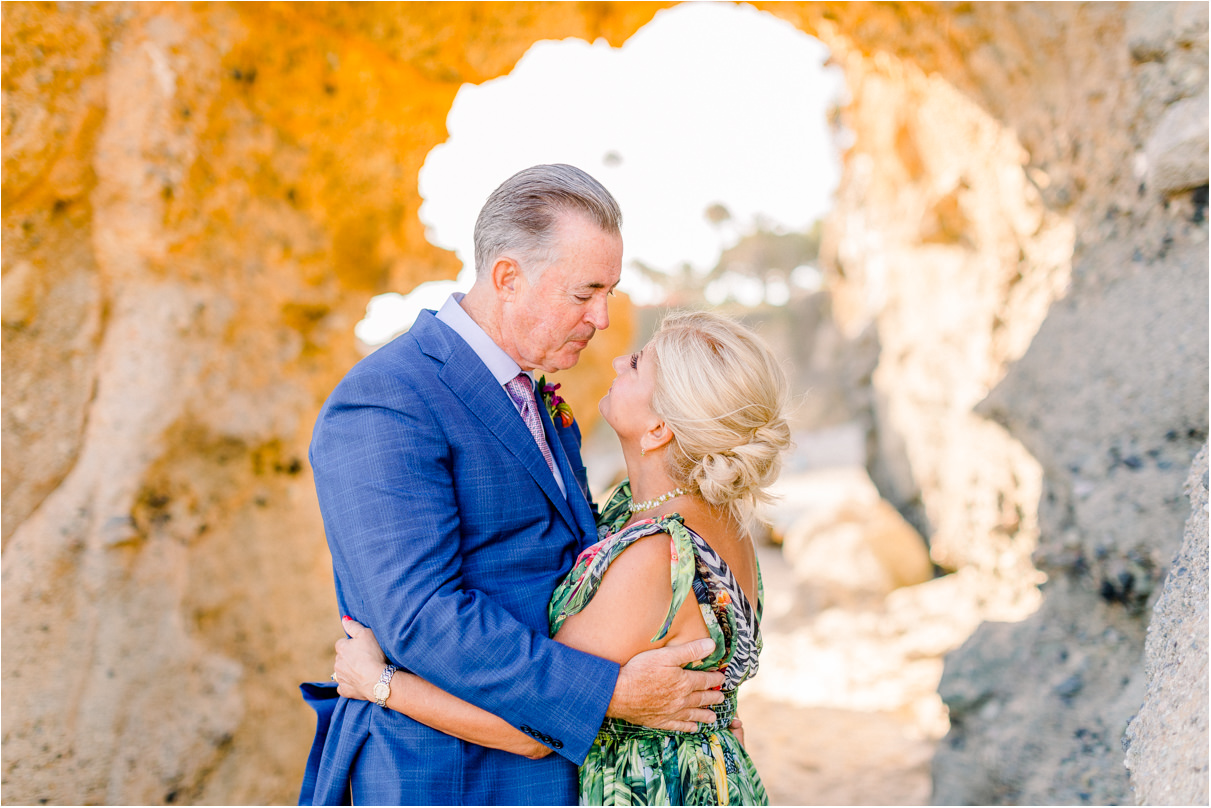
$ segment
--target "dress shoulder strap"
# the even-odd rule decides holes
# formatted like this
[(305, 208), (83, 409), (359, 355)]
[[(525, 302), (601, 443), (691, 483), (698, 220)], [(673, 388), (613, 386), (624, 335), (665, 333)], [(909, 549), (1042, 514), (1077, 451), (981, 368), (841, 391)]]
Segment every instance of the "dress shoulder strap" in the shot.
[(692, 590), (696, 567), (694, 543), (679, 514), (673, 513), (657, 519), (650, 519), (637, 522), (609, 536), (582, 554), (581, 561), (587, 561), (586, 567), (580, 574), (580, 582), (575, 589), (587, 588), (581, 597), (572, 597), (579, 604), (575, 611), (562, 610), (566, 616), (581, 610), (596, 591), (610, 563), (635, 542), (658, 533), (668, 534), (670, 551), (670, 581), (672, 592), (670, 607), (658, 632), (651, 639), (652, 643), (661, 640), (666, 636), (677, 613)]

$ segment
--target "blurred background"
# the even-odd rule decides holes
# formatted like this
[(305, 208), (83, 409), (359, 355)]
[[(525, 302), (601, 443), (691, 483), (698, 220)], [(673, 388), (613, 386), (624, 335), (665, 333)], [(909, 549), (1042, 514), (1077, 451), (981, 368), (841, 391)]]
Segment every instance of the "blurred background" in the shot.
[(446, 3), (68, 4), (5, 2), (3, 12), (3, 790), (10, 803), (293, 803), (315, 723), (295, 686), (327, 677), (340, 625), (306, 451), (318, 407), (349, 366), (470, 283), (471, 230), (482, 199), (514, 171), (543, 161), (576, 163), (608, 186), (624, 207), (624, 271), (610, 326), (559, 380), (584, 430), (591, 485), (600, 498), (621, 475), (621, 456), (595, 405), (614, 377), (608, 361), (641, 345), (667, 309), (713, 307), (750, 323), (783, 356), (796, 393), (795, 443), (759, 546), (767, 594), (761, 674), (741, 691), (749, 746), (775, 804), (1090, 804), (1207, 802), (1208, 18), (1206, 3)]

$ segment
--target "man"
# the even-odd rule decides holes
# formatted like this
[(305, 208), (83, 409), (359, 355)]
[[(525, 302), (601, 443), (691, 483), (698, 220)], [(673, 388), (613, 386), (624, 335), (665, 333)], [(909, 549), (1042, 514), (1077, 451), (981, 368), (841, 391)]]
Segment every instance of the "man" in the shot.
[(597, 538), (576, 425), (555, 427), (525, 372), (571, 368), (596, 331), (608, 326), (607, 300), (621, 273), (620, 210), (611, 195), (591, 177), (568, 165), (527, 168), (491, 194), (476, 223), (476, 281), (465, 297), (453, 295), (438, 313), (423, 312), (408, 333), (364, 359), (342, 380), (319, 414), (310, 455), (333, 562), (340, 609), (373, 629), (389, 661), (496, 715), (552, 748), (556, 754), (533, 760), (458, 740), (369, 702), (342, 699), (334, 705), (326, 738), (317, 738), (301, 802), (373, 804), (575, 804), (576, 772), (606, 715), (664, 728), (693, 729), (691, 722), (715, 720), (705, 705), (719, 703), (720, 674), (683, 671), (679, 666), (709, 654), (711, 642), (645, 652), (623, 667), (548, 640), (546, 605), (554, 588), (584, 546)]

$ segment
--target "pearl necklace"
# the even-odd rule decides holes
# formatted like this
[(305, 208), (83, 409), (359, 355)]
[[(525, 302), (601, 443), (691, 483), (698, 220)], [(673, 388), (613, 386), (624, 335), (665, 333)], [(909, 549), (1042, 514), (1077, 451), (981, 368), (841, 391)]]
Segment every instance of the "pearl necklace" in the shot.
[(633, 514), (645, 511), (650, 510), (677, 496), (684, 495), (686, 491), (678, 487), (656, 498), (646, 501), (632, 504), (628, 506), (628, 511)]

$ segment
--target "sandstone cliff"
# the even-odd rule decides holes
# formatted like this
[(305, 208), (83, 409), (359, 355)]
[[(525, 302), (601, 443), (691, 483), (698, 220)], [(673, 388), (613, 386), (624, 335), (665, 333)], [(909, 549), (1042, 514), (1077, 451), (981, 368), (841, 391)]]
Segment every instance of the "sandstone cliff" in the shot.
[(339, 628), (326, 549), (306, 458), (311, 426), (322, 400), (358, 356), (352, 330), (372, 294), (454, 274), (458, 262), (423, 238), (416, 176), (427, 152), (445, 138), (445, 115), (461, 83), (506, 73), (535, 39), (567, 36), (624, 38), (649, 19), (656, 8), (526, 4), (5, 4), (3, 8), (3, 694), (3, 787), (7, 801), (66, 803), (282, 803), (294, 800), (313, 724), (298, 700), (297, 681), (327, 676)]
[[(1130, 798), (1119, 739), (1144, 697), (1144, 633), (1190, 512), (1182, 483), (1207, 434), (1207, 8), (1200, 4), (1080, 5), (962, 4), (954, 6), (847, 7), (823, 14), (818, 29), (846, 71), (853, 98), (844, 118), (855, 135), (826, 242), (839, 295), (836, 310), (853, 334), (873, 328), (881, 348), (874, 386), (872, 471), (881, 487), (926, 533), (936, 563), (979, 573), (985, 582), (972, 608), (981, 610), (990, 622), (949, 658), (941, 687), (953, 724), (933, 762), (935, 803), (1113, 803)], [(1198, 622), (1188, 615), (1181, 632), (1197, 632)]]
[[(325, 395), (357, 357), (351, 328), (370, 294), (454, 274), (454, 259), (424, 242), (415, 177), (427, 151), (445, 138), (444, 118), (459, 85), (505, 74), (534, 40), (572, 36), (622, 43), (664, 4), (3, 4), (3, 787), (8, 801), (57, 803), (290, 802), (312, 728), (293, 691), (298, 678), (326, 676), (336, 624), (328, 564), (305, 455), (312, 420)], [(1145, 697), (1144, 635), (1190, 511), (1181, 486), (1207, 431), (1207, 12), (1205, 4), (778, 4), (759, 4), (823, 39), (846, 72), (853, 99), (843, 117), (854, 135), (825, 249), (842, 327), (880, 345), (870, 412), (873, 478), (930, 541), (935, 563), (981, 576), (970, 605), (991, 622), (949, 661), (943, 686), (953, 728), (934, 764), (935, 802), (1115, 802), (1129, 795), (1119, 738)], [(1135, 743), (1132, 772), (1156, 772), (1157, 745)], [(1170, 617), (1164, 631), (1189, 632), (1195, 621)], [(1153, 779), (1136, 787), (1139, 799), (1160, 799)]]

